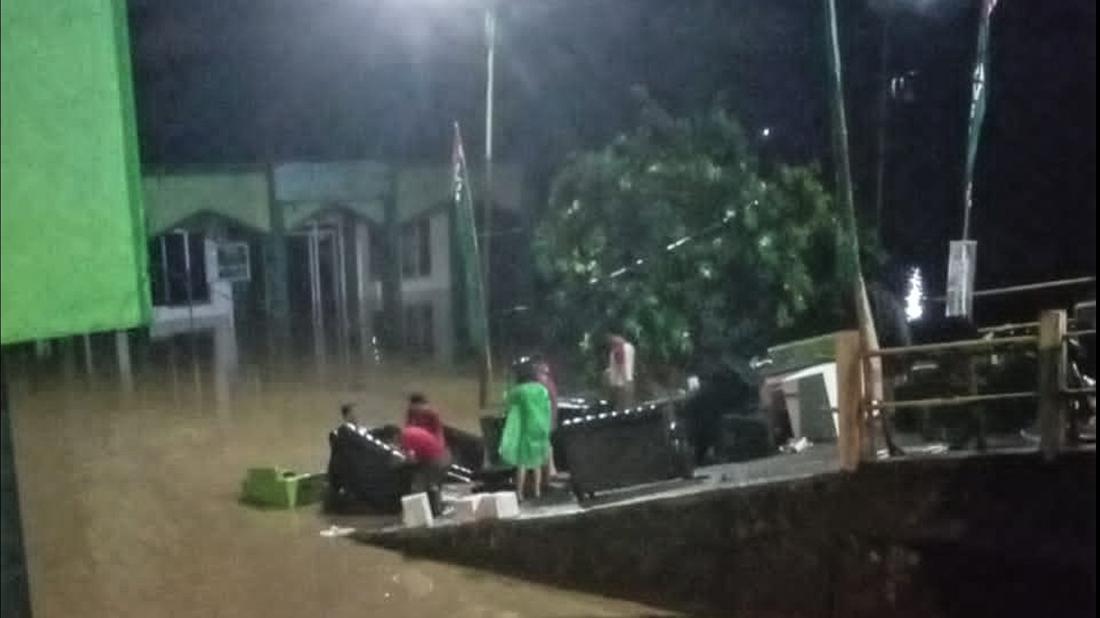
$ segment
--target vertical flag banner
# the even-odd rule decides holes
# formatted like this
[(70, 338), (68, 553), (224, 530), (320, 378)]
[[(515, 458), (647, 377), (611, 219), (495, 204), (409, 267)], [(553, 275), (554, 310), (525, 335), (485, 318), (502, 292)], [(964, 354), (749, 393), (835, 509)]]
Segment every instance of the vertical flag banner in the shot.
[(486, 344), (487, 320), (480, 265), (478, 243), (468, 171), (459, 124), (454, 122), (454, 140), (452, 152), (452, 186), (454, 205), (455, 231), (459, 260), (459, 266), (464, 286), (464, 301), (466, 317), (466, 328), (471, 347), (479, 350)]
[(965, 165), (964, 188), (964, 222), (962, 240), (969, 240), (973, 187), (973, 175), (986, 107), (988, 70), (988, 54), (991, 16), (998, 0), (983, 0), (981, 10), (977, 46), (972, 81), (972, 94), (969, 115), (968, 136)]

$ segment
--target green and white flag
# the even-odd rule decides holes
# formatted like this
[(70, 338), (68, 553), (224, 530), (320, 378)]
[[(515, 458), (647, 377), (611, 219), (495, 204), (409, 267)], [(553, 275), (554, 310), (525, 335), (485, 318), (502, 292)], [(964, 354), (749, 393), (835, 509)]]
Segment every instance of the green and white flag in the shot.
[(487, 319), (480, 266), (478, 242), (469, 177), (459, 124), (454, 122), (454, 140), (452, 154), (452, 186), (454, 205), (455, 227), (455, 237), (463, 290), (463, 300), (466, 317), (466, 329), (472, 349), (480, 350), (486, 344)]
[(964, 183), (964, 219), (963, 240), (970, 239), (970, 216), (972, 205), (973, 183), (973, 175), (985, 112), (987, 92), (989, 34), (991, 17), (998, 0), (983, 0), (981, 10), (978, 38), (972, 82), (972, 94), (970, 107)]

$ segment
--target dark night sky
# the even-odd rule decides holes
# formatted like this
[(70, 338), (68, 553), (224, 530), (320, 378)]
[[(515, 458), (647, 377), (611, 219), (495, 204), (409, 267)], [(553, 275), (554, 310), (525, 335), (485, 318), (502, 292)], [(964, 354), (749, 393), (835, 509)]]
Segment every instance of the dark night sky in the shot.
[[(285, 0), (132, 0), (130, 13), (143, 161), (155, 165), (359, 158), (445, 161), (449, 154), (449, 122), (456, 117), (464, 124), (470, 154), (481, 152), (484, 74), (481, 16), (475, 0), (319, 0), (312, 2)], [(719, 93), (750, 130), (772, 127), (769, 155), (793, 162), (830, 161), (821, 2), (814, 0), (567, 0), (507, 2), (499, 15), (497, 133), (499, 158), (523, 161), (538, 187), (568, 151), (600, 144), (636, 123), (637, 105), (630, 90), (640, 84), (675, 114), (704, 110)], [(994, 19), (991, 97), (979, 163), (974, 226), (980, 243), (979, 286), (1095, 272), (1095, 3), (1091, 0), (1001, 1)], [(893, 14), (891, 75), (916, 70), (915, 101), (892, 103), (885, 230), (887, 242), (904, 262), (924, 264), (932, 289), (940, 289), (947, 241), (961, 233), (961, 172), (978, 3), (961, 0), (841, 0), (841, 22), (858, 203), (866, 209), (873, 194), (875, 103), (883, 16)]]

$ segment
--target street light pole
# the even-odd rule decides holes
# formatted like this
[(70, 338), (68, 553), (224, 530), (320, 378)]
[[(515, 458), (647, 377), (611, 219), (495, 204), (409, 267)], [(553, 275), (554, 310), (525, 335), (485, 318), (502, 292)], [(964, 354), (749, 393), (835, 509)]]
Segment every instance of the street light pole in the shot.
[(485, 339), (482, 353), (483, 357), (479, 379), (479, 401), (482, 408), (488, 404), (490, 387), (492, 382), (491, 327), (490, 276), (491, 228), (493, 201), (493, 120), (495, 52), (496, 42), (496, 15), (491, 1), (485, 9), (486, 63), (485, 118), (485, 149), (484, 153), (485, 179), (481, 244), (482, 249), (481, 262), (483, 305), (485, 313)]
[(883, 18), (881, 45), (880, 49), (878, 118), (875, 196), (875, 223), (879, 243), (885, 246), (886, 227), (884, 219), (884, 209), (886, 174), (887, 145), (890, 117), (889, 71), (890, 31), (893, 14), (886, 14)]

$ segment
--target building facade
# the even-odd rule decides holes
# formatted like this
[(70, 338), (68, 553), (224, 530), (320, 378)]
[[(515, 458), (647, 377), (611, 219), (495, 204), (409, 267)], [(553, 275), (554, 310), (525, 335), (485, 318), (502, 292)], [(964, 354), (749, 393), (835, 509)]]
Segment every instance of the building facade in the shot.
[[(452, 193), (450, 165), (392, 166), (373, 161), (289, 162), (266, 166), (216, 169), (173, 169), (147, 173), (143, 179), (147, 220), (154, 312), (153, 335), (221, 327), (226, 323), (245, 329), (263, 328), (284, 330), (295, 343), (310, 343), (322, 354), (331, 346), (357, 346), (365, 352), (384, 347), (418, 358), (447, 362), (454, 359), (462, 337), (457, 325), (458, 275), (452, 256)], [(496, 166), (494, 182), (494, 220), (523, 220), (522, 171), (506, 164)], [(475, 198), (481, 192), (474, 182)]]

